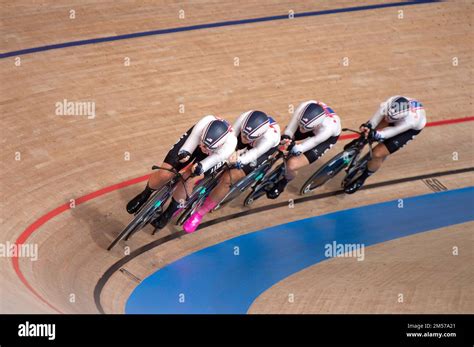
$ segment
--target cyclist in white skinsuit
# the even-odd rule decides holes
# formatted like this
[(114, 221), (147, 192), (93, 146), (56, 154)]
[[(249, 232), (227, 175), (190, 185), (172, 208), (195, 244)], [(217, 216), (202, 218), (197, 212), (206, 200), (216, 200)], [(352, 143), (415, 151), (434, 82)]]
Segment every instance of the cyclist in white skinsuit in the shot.
[[(204, 117), (184, 134), (180, 138), (172, 147), (166, 156), (161, 167), (178, 171), (182, 171), (183, 178), (187, 178), (192, 174), (196, 176), (206, 175), (211, 172), (215, 166), (226, 160), (234, 153), (237, 141), (232, 128), (229, 123), (213, 115), (209, 115)], [(156, 170), (151, 176), (144, 191), (139, 194), (127, 204), (127, 211), (132, 214), (139, 210), (151, 195), (153, 191), (160, 188), (173, 177), (174, 173), (164, 170)], [(160, 230), (164, 227), (179, 208), (180, 202), (186, 198), (186, 191), (191, 191), (194, 183), (198, 178), (186, 180), (186, 190), (182, 184), (178, 184), (168, 207), (159, 217), (150, 223)]]
[(192, 173), (198, 176), (206, 172), (218, 164), (228, 159), (235, 150), (237, 142), (234, 129), (228, 124), (228, 132), (226, 133), (222, 130), (222, 135), (219, 129), (213, 129), (211, 124), (214, 120), (218, 120), (222, 122), (222, 120), (214, 116), (210, 115), (203, 118), (194, 126), (189, 136), (178, 152), (179, 161), (182, 163), (188, 163), (192, 153), (199, 147), (200, 151), (205, 155), (203, 159), (193, 164)]
[(267, 116), (264, 112), (252, 110), (244, 113), (238, 118), (233, 127), (238, 141), (236, 154), (231, 158), (230, 162), (235, 164), (235, 168), (230, 170), (225, 173), (216, 187), (206, 199), (200, 209), (191, 215), (186, 221), (183, 226), (184, 230), (189, 233), (195, 231), (199, 225), (204, 215), (211, 211), (225, 196), (228, 193), (231, 182), (236, 182), (250, 173), (271, 155), (276, 150), (280, 140), (280, 129), (278, 124), (271, 117)]
[(350, 186), (345, 189), (346, 193), (351, 194), (361, 188), (367, 178), (377, 171), (381, 166), (383, 162), (389, 155), (394, 153), (404, 146), (423, 130), (426, 124), (426, 114), (422, 104), (418, 101), (412, 98), (400, 96), (393, 96), (384, 102), (370, 120), (366, 123), (361, 125), (360, 130), (379, 143), (373, 150), (373, 157), (369, 162), (366, 169), (358, 179)]
[(287, 161), (285, 167), (285, 176), (277, 182), (271, 190), (267, 192), (267, 197), (271, 199), (275, 199), (282, 193), (289, 182), (295, 178), (298, 169), (311, 164), (326, 153), (337, 141), (341, 132), (341, 124), (340, 119), (336, 113), (327, 105), (318, 101), (310, 100), (300, 104), (295, 111), (291, 120), (284, 132), (281, 138), (281, 144), (285, 150), (290, 148), (290, 143), (296, 143), (291, 147), (290, 152), (292, 155)]

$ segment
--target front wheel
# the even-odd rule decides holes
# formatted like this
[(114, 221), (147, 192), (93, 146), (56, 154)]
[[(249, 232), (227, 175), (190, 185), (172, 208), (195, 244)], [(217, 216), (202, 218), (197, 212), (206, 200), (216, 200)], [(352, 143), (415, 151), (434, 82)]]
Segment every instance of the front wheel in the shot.
[(309, 193), (321, 186), (334, 177), (348, 165), (351, 159), (350, 153), (343, 151), (335, 156), (324, 165), (322, 166), (311, 176), (308, 179), (300, 189), (300, 195), (304, 195)]
[(147, 216), (143, 215), (137, 215), (117, 237), (108, 247), (107, 250), (109, 251), (119, 242), (124, 239), (127, 240), (137, 231), (141, 229), (148, 223), (149, 219)]
[(171, 194), (168, 187), (165, 186), (159, 191), (154, 194), (145, 205), (139, 211), (134, 218), (114, 240), (108, 247), (107, 250), (109, 251), (119, 242), (124, 239), (127, 240), (135, 233), (147, 225), (152, 218), (156, 217), (161, 213), (163, 204)]

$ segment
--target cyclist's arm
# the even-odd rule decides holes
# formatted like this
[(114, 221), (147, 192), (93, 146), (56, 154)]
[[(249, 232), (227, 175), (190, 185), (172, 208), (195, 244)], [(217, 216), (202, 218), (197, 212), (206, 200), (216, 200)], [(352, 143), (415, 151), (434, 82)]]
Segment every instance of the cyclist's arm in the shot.
[(233, 134), (229, 134), (229, 135), (226, 141), (219, 150), (215, 152), (208, 156), (199, 163), (201, 163), (203, 172), (205, 172), (213, 167), (219, 163), (224, 161), (228, 159), (234, 152), (237, 144), (237, 138)]
[(236, 135), (234, 136), (238, 137), (241, 131), (243, 121), (245, 118), (251, 111), (248, 111), (241, 114), (234, 123), (232, 127)]
[(386, 114), (386, 103), (388, 102), (383, 102), (380, 107), (375, 113), (369, 121), (372, 126), (373, 129), (375, 129), (380, 123)]
[(212, 121), (216, 119), (216, 117), (212, 115), (208, 115), (203, 118), (194, 126), (192, 131), (188, 138), (180, 149), (180, 151), (186, 151), (189, 153), (193, 153), (199, 145), (202, 133), (205, 127)]
[(384, 117), (384, 115), (382, 111), (382, 109), (379, 109), (372, 117), (369, 121), (369, 122), (374, 130), (380, 123)]
[(295, 152), (299, 152), (303, 153), (311, 149), (330, 138), (333, 134), (334, 132), (332, 128), (328, 127), (325, 127), (319, 131), (315, 135), (308, 138), (293, 147), (293, 151)]
[(293, 138), (294, 135), (298, 127), (298, 123), (301, 112), (301, 106), (303, 105), (300, 105), (295, 111), (290, 121), (285, 129), (283, 134)]
[(243, 166), (257, 160), (258, 156), (259, 157), (272, 148), (278, 145), (280, 141), (280, 136), (279, 125), (275, 124), (272, 129), (268, 130), (264, 136), (261, 139), (257, 140), (255, 147), (250, 149), (239, 156), (238, 160)]
[(399, 122), (393, 126), (386, 127), (380, 130), (376, 130), (376, 137), (377, 137), (382, 141), (389, 138), (393, 137), (397, 135), (413, 128), (413, 124), (409, 121), (401, 121), (403, 122)]

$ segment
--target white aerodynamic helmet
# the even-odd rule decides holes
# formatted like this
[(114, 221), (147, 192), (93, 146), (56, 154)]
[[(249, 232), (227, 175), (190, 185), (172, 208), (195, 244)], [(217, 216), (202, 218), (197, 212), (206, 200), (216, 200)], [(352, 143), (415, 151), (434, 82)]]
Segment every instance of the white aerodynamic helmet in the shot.
[(406, 97), (400, 96), (392, 97), (389, 101), (386, 106), (386, 120), (389, 122), (395, 122), (404, 118), (409, 115), (410, 109), (410, 101)]
[(226, 141), (229, 134), (231, 130), (231, 126), (225, 120), (217, 119), (210, 122), (207, 126), (202, 133), (201, 139), (201, 143), (207, 150), (214, 151), (221, 147)]
[(241, 133), (248, 141), (252, 142), (263, 136), (270, 127), (270, 119), (264, 112), (260, 111), (249, 111), (242, 124), (242, 128)]
[(299, 121), (299, 126), (305, 131), (310, 131), (312, 130), (323, 122), (327, 114), (323, 106), (317, 102), (309, 102), (306, 106), (302, 111)]

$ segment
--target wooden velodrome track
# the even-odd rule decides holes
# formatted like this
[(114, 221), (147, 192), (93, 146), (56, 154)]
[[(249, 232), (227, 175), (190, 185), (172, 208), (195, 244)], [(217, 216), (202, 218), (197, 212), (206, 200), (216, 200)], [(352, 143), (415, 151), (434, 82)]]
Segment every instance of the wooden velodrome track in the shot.
[[(369, 118), (380, 102), (395, 93), (416, 97), (425, 104), (429, 123), (474, 116), (472, 105), (473, 56), (472, 45), (472, 1), (445, 2), (381, 8), (155, 35), (21, 54), (1, 58), (1, 216), (0, 242), (25, 242), (39, 245), (39, 260), (0, 258), (0, 312), (98, 313), (100, 307), (107, 313), (122, 313), (127, 299), (138, 281), (182, 256), (230, 238), (266, 227), (333, 211), (433, 192), (422, 178), (434, 177), (450, 190), (473, 185), (473, 121), (449, 122), (426, 128), (414, 142), (389, 159), (369, 183), (389, 182), (348, 196), (331, 194), (299, 203), (292, 209), (284, 206), (215, 224), (179, 239), (169, 235), (178, 231), (171, 227), (152, 237), (150, 228), (134, 236), (128, 243), (134, 257), (124, 257), (124, 243), (109, 253), (104, 249), (130, 219), (124, 209), (126, 202), (141, 189), (144, 183), (112, 185), (146, 175), (152, 164), (159, 162), (181, 133), (205, 114), (213, 113), (233, 121), (243, 111), (254, 108), (268, 112), (285, 126), (290, 117), (288, 107), (309, 99), (323, 100), (337, 110), (345, 127), (355, 127)], [(370, 257), (361, 264), (338, 258), (323, 262), (291, 276), (262, 294), (250, 308), (251, 313), (376, 312), (474, 312), (473, 221), (369, 247)], [(183, 26), (289, 14), (383, 3), (379, 1), (241, 1), (153, 1), (57, 1), (53, 2), (1, 1), (2, 53), (53, 44)], [(55, 115), (55, 103), (64, 100), (96, 102), (96, 117)], [(304, 170), (278, 202), (297, 197), (297, 191), (311, 170)], [(240, 201), (213, 215), (213, 219), (242, 212)], [(338, 178), (315, 194), (338, 191)], [(396, 293), (406, 293), (408, 299), (403, 305), (397, 304)], [(342, 140), (321, 162), (335, 154), (344, 146)], [(297, 302), (288, 304), (288, 292), (296, 293)], [(276, 203), (263, 199), (254, 208)], [(451, 255), (454, 245), (460, 248), (459, 256)], [(77, 199), (75, 208), (69, 208), (70, 199)], [(21, 57), (21, 66), (14, 65), (16, 56)], [(76, 19), (69, 18), (71, 8), (75, 10)], [(185, 18), (179, 19), (179, 10), (184, 10)], [(130, 160), (123, 160), (126, 152), (130, 153)], [(123, 65), (128, 56), (131, 65)], [(120, 261), (112, 271), (105, 272)]]

